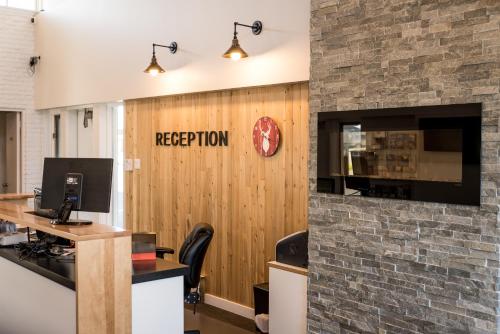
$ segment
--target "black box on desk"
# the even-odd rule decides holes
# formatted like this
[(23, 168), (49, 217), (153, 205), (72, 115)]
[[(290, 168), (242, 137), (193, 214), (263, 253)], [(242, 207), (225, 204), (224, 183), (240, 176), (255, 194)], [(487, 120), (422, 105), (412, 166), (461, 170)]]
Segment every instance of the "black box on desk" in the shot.
[(156, 233), (143, 232), (145, 233), (132, 233), (132, 261), (154, 261), (156, 258)]

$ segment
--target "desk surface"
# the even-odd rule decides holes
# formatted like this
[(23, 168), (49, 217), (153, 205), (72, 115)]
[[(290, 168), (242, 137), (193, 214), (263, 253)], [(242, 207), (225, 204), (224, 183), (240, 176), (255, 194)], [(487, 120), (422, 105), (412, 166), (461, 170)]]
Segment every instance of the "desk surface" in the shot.
[[(36, 258), (30, 257), (23, 260), (19, 259), (18, 252), (13, 248), (0, 248), (0, 257), (10, 261), (51, 280), (70, 289), (75, 290), (75, 262), (61, 262), (54, 258), (44, 256)], [(135, 284), (186, 275), (189, 268), (184, 265), (160, 259), (156, 259), (156, 261), (143, 261), (131, 262), (133, 267), (132, 274), (132, 283)]]
[(161, 259), (157, 259), (154, 261), (133, 261), (133, 270), (132, 283), (134, 284), (180, 276), (185, 276), (188, 272), (188, 266), (174, 262), (169, 261)]
[(84, 226), (74, 226), (54, 225), (50, 224), (50, 220), (46, 218), (36, 216), (28, 213), (31, 209), (26, 206), (18, 204), (10, 203), (7, 201), (0, 201), (0, 219), (4, 219), (23, 226), (28, 227), (70, 240), (79, 241), (102, 239), (106, 239), (126, 236), (130, 236), (132, 232), (106, 225), (93, 223), (95, 224)]
[(306, 276), (308, 275), (308, 269), (300, 267), (290, 265), (275, 261), (270, 261), (272, 262), (268, 262), (269, 267), (286, 271)]

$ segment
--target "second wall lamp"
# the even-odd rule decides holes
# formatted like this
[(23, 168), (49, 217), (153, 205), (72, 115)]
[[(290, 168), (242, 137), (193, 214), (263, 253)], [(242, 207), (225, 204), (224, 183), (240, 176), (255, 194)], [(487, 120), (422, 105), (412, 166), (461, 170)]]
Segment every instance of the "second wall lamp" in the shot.
[(262, 32), (263, 26), (262, 21), (256, 20), (252, 25), (248, 25), (242, 24), (238, 22), (234, 22), (234, 33), (232, 42), (231, 46), (223, 55), (224, 58), (229, 58), (233, 60), (237, 60), (248, 57), (248, 54), (243, 50), (239, 44), (239, 41), (237, 37), (238, 32), (237, 31), (237, 26), (247, 27), (251, 29), (254, 35), (258, 35)]
[(175, 54), (178, 46), (176, 42), (173, 42), (169, 45), (164, 45), (153, 43), (153, 52), (151, 62), (149, 66), (144, 70), (145, 73), (149, 73), (153, 76), (155, 76), (160, 73), (164, 73), (165, 71), (158, 63), (156, 58), (155, 49), (157, 47), (161, 47), (170, 49), (171, 54)]

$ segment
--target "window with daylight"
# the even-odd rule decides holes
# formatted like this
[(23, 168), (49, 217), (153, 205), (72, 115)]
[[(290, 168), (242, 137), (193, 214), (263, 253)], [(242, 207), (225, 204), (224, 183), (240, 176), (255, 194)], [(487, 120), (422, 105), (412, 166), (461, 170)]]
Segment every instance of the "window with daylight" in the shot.
[(36, 0), (0, 0), (0, 6), (4, 6), (28, 10), (35, 11), (38, 9), (38, 1)]

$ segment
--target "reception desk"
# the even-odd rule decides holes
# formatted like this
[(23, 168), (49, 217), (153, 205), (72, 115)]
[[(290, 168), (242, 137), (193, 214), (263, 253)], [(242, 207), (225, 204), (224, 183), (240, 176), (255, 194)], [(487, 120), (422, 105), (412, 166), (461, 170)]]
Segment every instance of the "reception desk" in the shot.
[(0, 332), (5, 334), (58, 333), (98, 334), (103, 333), (183, 333), (183, 276), (187, 270), (185, 266), (160, 260), (132, 264), (131, 258), (131, 232), (105, 225), (95, 224), (88, 226), (52, 226), (48, 219), (37, 217), (26, 212), (30, 209), (24, 206), (0, 201), (0, 219), (4, 219), (26, 227), (75, 241), (76, 247), (75, 262), (61, 261), (55, 258), (45, 257), (20, 259), (15, 248), (0, 248)]

